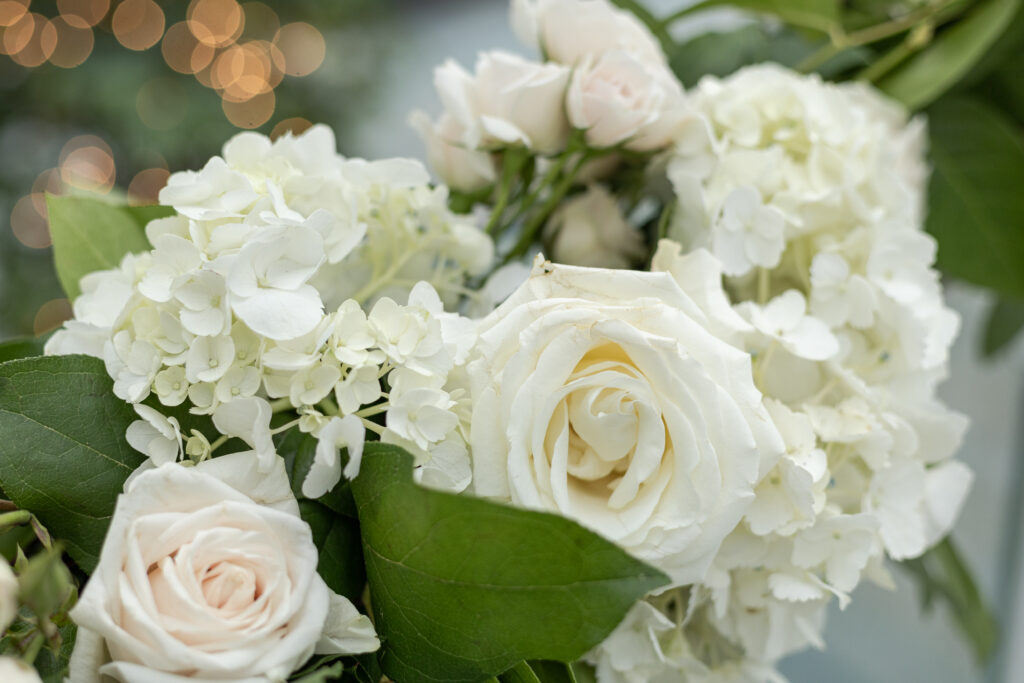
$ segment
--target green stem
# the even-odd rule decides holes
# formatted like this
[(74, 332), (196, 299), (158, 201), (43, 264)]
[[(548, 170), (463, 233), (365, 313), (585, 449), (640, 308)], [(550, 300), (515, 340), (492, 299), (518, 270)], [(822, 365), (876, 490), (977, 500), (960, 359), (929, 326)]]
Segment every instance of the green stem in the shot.
[(291, 409), (294, 407), (288, 397), (284, 397), (273, 401), (270, 404), (273, 413), (283, 412)]
[(815, 70), (845, 50), (871, 44), (913, 29), (922, 22), (937, 19), (939, 15), (961, 0), (947, 0), (946, 2), (918, 9), (903, 16), (846, 34), (841, 27), (835, 27), (829, 31), (830, 42), (798, 64), (796, 70), (807, 73)]
[(536, 234), (571, 188), (582, 166), (593, 157), (587, 153), (582, 153), (573, 168), (561, 178), (541, 207), (523, 227), (521, 235), (516, 243), (503, 260), (503, 265), (525, 254), (536, 238)]
[(508, 205), (514, 180), (518, 176), (524, 165), (530, 157), (528, 151), (524, 149), (510, 149), (504, 153), (502, 164), (502, 176), (496, 202), (485, 230), (488, 235), (495, 237), (502, 232), (503, 224), (501, 220), (505, 210)]
[(217, 449), (229, 440), (230, 437), (226, 435), (222, 435), (212, 443), (210, 445), (210, 455)]
[(0, 515), (0, 529), (12, 526), (20, 525), (31, 521), (32, 514), (27, 510), (18, 510), (1, 514)]
[(28, 645), (24, 652), (23, 659), (27, 664), (31, 666), (41, 650), (46, 640), (41, 632), (37, 632)]

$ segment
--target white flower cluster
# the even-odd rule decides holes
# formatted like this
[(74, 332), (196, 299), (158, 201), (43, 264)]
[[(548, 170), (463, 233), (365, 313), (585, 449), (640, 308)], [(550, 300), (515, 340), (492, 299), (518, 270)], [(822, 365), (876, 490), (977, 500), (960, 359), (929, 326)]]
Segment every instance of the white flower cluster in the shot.
[[(270, 422), (275, 409), (297, 409), (302, 415), (297, 426), (319, 438), (316, 461), (303, 487), (309, 496), (322, 495), (340, 480), (339, 446), (349, 446), (349, 476), (356, 474), (366, 428), (417, 453), (428, 470), (432, 450), (463, 471), (438, 484), (460, 489), (468, 483), (468, 458), (454, 412), (459, 394), (444, 390), (450, 371), (462, 362), (475, 336), (467, 319), (445, 312), (439, 291), (457, 301), (467, 275), (487, 269), (494, 250), (487, 236), (446, 209), (446, 189), (429, 187), (426, 170), (415, 161), (398, 159), (374, 162), (338, 157), (330, 129), (318, 125), (299, 137), (284, 136), (273, 142), (252, 132), (238, 135), (200, 171), (173, 174), (160, 201), (176, 209), (176, 216), (151, 221), (145, 229), (153, 251), (125, 257), (119, 268), (83, 277), (82, 294), (74, 303), (75, 319), (49, 341), (47, 353), (86, 353), (104, 359), (118, 397), (135, 404), (141, 419), (129, 428), (128, 441), (160, 464), (188, 455), (202, 461), (214, 448), (203, 434), (181, 435), (178, 422), (141, 402), (153, 393), (163, 406), (177, 406), (188, 400), (192, 413), (209, 414), (222, 435), (241, 438), (260, 455), (261, 468), (269, 468), (276, 457), (272, 437)], [(368, 418), (386, 412), (383, 426)]]
[(445, 110), (436, 122), (417, 111), (412, 120), (426, 142), (430, 164), (450, 187), (468, 192), (486, 189), (498, 179), (490, 152), (511, 147), (524, 147), (543, 156), (565, 151), (572, 130), (581, 131), (588, 147), (602, 149), (620, 146), (628, 150), (644, 152), (667, 148), (690, 115), (682, 87), (674, 76), (656, 39), (633, 15), (602, 0), (515, 0), (512, 4), (512, 23), (523, 42), (541, 51), (545, 61), (528, 60), (511, 53), (495, 51), (481, 53), (472, 74), (452, 60), (435, 70), (435, 84)]
[(953, 458), (967, 423), (935, 398), (935, 388), (947, 372), (948, 350), (960, 324), (957, 315), (944, 305), (939, 277), (933, 269), (936, 243), (921, 229), (924, 185), (923, 124), (862, 85), (831, 85), (770, 65), (747, 68), (724, 80), (705, 78), (693, 98), (707, 122), (705, 138), (681, 141), (667, 167), (679, 204), (670, 233), (688, 248), (707, 247), (723, 262), (730, 301), (749, 325), (743, 345), (753, 358), (754, 377), (787, 451), (761, 479), (743, 521), (724, 542), (704, 580), (641, 603), (593, 657), (602, 681), (673, 680), (668, 672), (685, 672), (694, 680), (771, 681), (773, 664), (782, 656), (810, 645), (821, 647), (825, 608), (834, 596), (843, 607), (862, 578), (891, 586), (883, 560), (915, 558), (949, 532), (971, 483), (971, 472)]

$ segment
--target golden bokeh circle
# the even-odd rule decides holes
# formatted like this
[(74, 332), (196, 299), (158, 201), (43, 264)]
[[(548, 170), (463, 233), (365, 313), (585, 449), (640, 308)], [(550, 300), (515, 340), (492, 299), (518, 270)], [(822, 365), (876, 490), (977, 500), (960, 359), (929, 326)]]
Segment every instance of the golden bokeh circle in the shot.
[(258, 128), (269, 120), (273, 114), (276, 104), (276, 99), (273, 90), (253, 97), (243, 102), (234, 102), (224, 99), (222, 101), (222, 108), (229, 121), (237, 127), (248, 129)]
[(53, 19), (50, 23), (55, 29), (57, 41), (55, 49), (48, 59), (51, 63), (62, 68), (73, 68), (83, 63), (90, 55), (94, 46), (94, 37), (92, 29), (69, 21), (64, 15)]
[[(186, 22), (182, 21), (174, 24), (167, 29), (161, 41), (161, 52), (168, 66), (176, 72), (184, 74), (191, 74), (207, 65), (208, 61), (197, 66), (193, 66), (193, 56), (199, 42), (192, 33)], [(212, 54), (212, 49), (208, 49)]]
[[(30, 248), (41, 249), (49, 247), (52, 243), (45, 213), (45, 199), (35, 193), (20, 198), (13, 207), (10, 216), (10, 224), (13, 234), (20, 243)], [(44, 207), (43, 212), (38, 209), (39, 205)]]
[(18, 22), (28, 11), (30, 0), (0, 0), (0, 27), (8, 27)]
[(163, 35), (165, 24), (165, 17), (163, 11), (154, 0), (124, 0), (115, 9), (111, 22), (111, 27), (118, 41), (126, 48), (138, 51), (146, 50), (158, 43)]
[(90, 135), (83, 135), (72, 138), (64, 146), (60, 155), (60, 170), (61, 178), (66, 185), (93, 193), (106, 194), (113, 188), (116, 180), (116, 167), (111, 149), (103, 139)]
[(36, 336), (40, 336), (60, 327), (62, 324), (73, 317), (73, 310), (70, 301), (66, 298), (61, 298), (48, 301), (41, 306), (35, 317), (33, 324), (33, 331)]
[(57, 31), (50, 21), (41, 14), (32, 13), (25, 15), (12, 26), (7, 28), (4, 33), (5, 48), (13, 61), (22, 66), (29, 67), (37, 67), (44, 63), (53, 53), (57, 44)]
[(148, 168), (137, 173), (128, 186), (128, 195), (129, 203), (135, 205), (146, 205), (158, 203), (159, 191), (165, 186), (170, 175), (168, 170), (164, 168)]
[(57, 0), (57, 7), (62, 17), (71, 25), (80, 28), (89, 28), (99, 23), (106, 15), (110, 8), (110, 0)]
[(187, 11), (187, 23), (193, 34), (199, 42), (214, 48), (226, 47), (235, 41), (241, 34), (244, 28), (245, 18), (244, 12), (236, 0), (192, 0)]
[(312, 122), (302, 117), (294, 117), (281, 120), (274, 126), (270, 134), (271, 139), (275, 139), (287, 133), (294, 135), (298, 135), (302, 133), (312, 126)]
[(314, 72), (322, 63), (326, 54), (326, 44), (320, 31), (310, 24), (303, 22), (294, 22), (282, 26), (277, 33), (273, 42), (283, 54), (285, 65), (284, 71), (287, 75), (302, 77)]

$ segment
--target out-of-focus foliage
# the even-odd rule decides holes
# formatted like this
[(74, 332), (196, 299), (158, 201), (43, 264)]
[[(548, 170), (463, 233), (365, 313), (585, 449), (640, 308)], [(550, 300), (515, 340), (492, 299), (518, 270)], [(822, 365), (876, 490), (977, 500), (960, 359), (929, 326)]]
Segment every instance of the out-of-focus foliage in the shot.
[[(64, 26), (60, 5), (107, 7), (91, 31), (93, 47), (81, 64), (68, 69), (55, 66), (59, 52), (37, 67), (22, 66), (6, 53), (21, 41), (2, 39), (9, 28), (0, 24), (0, 194), (0, 340), (45, 333), (71, 314), (54, 271), (46, 225), (44, 192), (97, 191), (141, 203), (150, 202), (170, 171), (198, 166), (246, 121), (268, 116), (256, 129), (266, 134), (325, 121), (338, 130), (342, 149), (351, 123), (372, 112), (374, 87), (390, 44), (381, 38), (396, 0), (273, 0), (206, 3), (241, 8), (238, 34), (194, 64), (209, 63), (199, 76), (174, 70), (176, 43), (198, 1), (156, 0), (164, 16), (161, 38), (146, 50), (132, 50), (120, 42), (112, 20), (123, 0), (102, 0), (74, 5), (53, 0), (32, 0), (27, 11)], [(311, 34), (323, 36), (322, 64), (315, 50), (303, 57), (314, 70), (305, 76), (291, 75), (280, 50), (270, 48), (273, 109), (249, 113), (228, 87), (225, 104), (219, 91), (204, 85), (222, 53), (255, 40), (287, 50), (280, 27), (302, 25), (292, 35), (293, 46)], [(221, 71), (243, 73), (247, 67), (226, 59)]]

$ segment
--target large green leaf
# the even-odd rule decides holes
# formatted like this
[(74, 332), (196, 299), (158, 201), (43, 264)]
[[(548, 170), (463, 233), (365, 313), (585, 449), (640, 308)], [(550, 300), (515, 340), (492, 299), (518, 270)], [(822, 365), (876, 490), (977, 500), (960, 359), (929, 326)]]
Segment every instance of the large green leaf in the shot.
[(542, 659), (572, 662), (605, 638), (640, 596), (668, 582), (667, 577), (577, 524), (557, 516), (503, 506), (483, 500), (428, 490), (412, 483), (412, 456), (398, 447), (367, 443), (360, 474), (351, 482), (360, 520), (375, 625), (385, 645), (380, 655), (383, 670), (389, 677), (404, 683), (480, 681), (504, 672), (521, 660)]
[(879, 88), (911, 109), (916, 110), (924, 107), (935, 100), (957, 83), (986, 52), (988, 48), (1001, 36), (1015, 16), (1021, 0), (984, 0), (969, 15), (938, 35), (934, 42), (878, 83)]
[(1000, 297), (989, 312), (983, 340), (983, 351), (986, 356), (991, 356), (995, 354), (1012, 341), (1024, 327), (1024, 300), (1010, 299)]
[(999, 111), (979, 101), (956, 98), (942, 101), (929, 110), (931, 129), (931, 153), (934, 166), (929, 192), (929, 212), (927, 228), (939, 241), (938, 264), (946, 272), (976, 284), (996, 289), (1011, 296), (1024, 297), (1024, 145), (1024, 137)]
[(82, 277), (94, 271), (115, 268), (126, 253), (147, 251), (150, 247), (144, 232), (145, 225), (149, 220), (174, 213), (169, 207), (131, 207), (115, 205), (94, 197), (47, 195), (47, 209), (58, 277), (69, 298), (74, 299), (80, 294), (79, 282)]
[(16, 359), (41, 355), (43, 351), (43, 344), (41, 340), (37, 339), (17, 339), (0, 342), (0, 363)]
[(299, 505), (302, 518), (310, 525), (319, 555), (318, 572), (331, 589), (357, 604), (361, 600), (366, 580), (360, 536), (358, 524), (351, 518), (338, 514), (319, 502), (311, 500), (300, 500)]
[(63, 540), (70, 555), (86, 573), (94, 568), (115, 503), (125, 480), (145, 458), (129, 446), (124, 437), (126, 428), (136, 417), (132, 407), (113, 395), (112, 384), (101, 360), (84, 356), (55, 356), (15, 360), (0, 365), (0, 487), (19, 507), (32, 511), (57, 539)]

